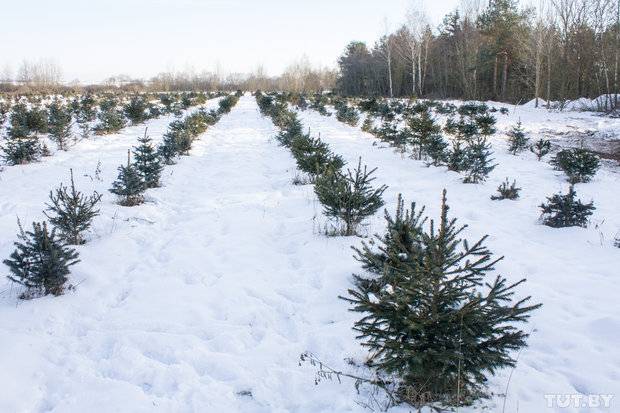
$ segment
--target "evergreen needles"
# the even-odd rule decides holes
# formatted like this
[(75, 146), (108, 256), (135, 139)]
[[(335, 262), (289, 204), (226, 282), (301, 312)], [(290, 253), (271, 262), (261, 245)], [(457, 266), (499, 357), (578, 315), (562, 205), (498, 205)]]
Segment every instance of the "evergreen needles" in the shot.
[(588, 219), (596, 208), (593, 206), (593, 202), (583, 204), (580, 200), (576, 199), (576, 193), (574, 186), (570, 185), (568, 194), (556, 194), (548, 198), (548, 203), (539, 205), (542, 211), (542, 221), (544, 225), (556, 228), (576, 226), (587, 227)]
[(388, 188), (384, 184), (378, 188), (374, 188), (370, 185), (375, 178), (370, 176), (376, 171), (376, 167), (369, 171), (366, 166), (362, 167), (360, 157), (357, 168), (352, 171), (348, 169), (346, 173), (336, 170), (329, 170), (317, 178), (315, 184), (315, 192), (324, 209), (324, 213), (329, 217), (335, 218), (345, 224), (341, 234), (348, 236), (354, 235), (359, 225), (363, 219), (375, 213), (383, 205), (382, 194)]
[(418, 407), (423, 404), (443, 407), (467, 405), (486, 395), (485, 387), (488, 377), (501, 368), (514, 366), (516, 362), (511, 353), (525, 346), (528, 334), (512, 324), (526, 321), (539, 304), (529, 305), (530, 297), (514, 300), (515, 288), (526, 280), (510, 283), (499, 274), (487, 279), (502, 258), (495, 258), (485, 245), (486, 236), (472, 244), (461, 238), (465, 226), (458, 227), (455, 220), (448, 217), (448, 207), (444, 190), (439, 221), (430, 220), (427, 226), (421, 212), (416, 212), (414, 203), (409, 211), (403, 211), (403, 201), (399, 198), (395, 219), (386, 213), (389, 228), (384, 236), (376, 238), (379, 247), (376, 252), (366, 245), (357, 251), (358, 257), (370, 272), (366, 275), (357, 275), (355, 288), (350, 289), (348, 297), (341, 297), (352, 305), (352, 311), (362, 314), (353, 328), (370, 352), (369, 366), (396, 380), (396, 396), (398, 400)]
[(48, 294), (59, 295), (63, 293), (69, 272), (69, 267), (79, 262), (78, 253), (74, 250), (63, 245), (61, 241), (56, 237), (55, 228), (49, 233), (46, 222), (40, 223), (33, 222), (32, 231), (24, 232), (20, 225), (19, 241), (14, 243), (16, 250), (11, 254), (9, 259), (3, 261), (10, 269), (9, 279), (26, 287), (27, 291), (19, 297), (26, 299)]
[(54, 227), (60, 231), (60, 238), (68, 244), (77, 245), (84, 244), (83, 233), (89, 229), (94, 218), (99, 214), (99, 209), (95, 208), (101, 199), (102, 195), (95, 192), (91, 195), (87, 196), (76, 190), (72, 169), (70, 173), (71, 184), (69, 188), (61, 184), (55, 191), (51, 191), (49, 196), (50, 200), (50, 204), (46, 204), (47, 209), (44, 213)]
[(146, 186), (137, 168), (130, 161), (130, 152), (128, 149), (127, 166), (122, 165), (118, 167), (119, 174), (117, 180), (113, 182), (112, 187), (109, 191), (114, 194), (118, 195), (120, 199), (119, 201), (120, 205), (127, 206), (132, 206), (140, 204), (144, 201), (143, 193), (146, 188)]

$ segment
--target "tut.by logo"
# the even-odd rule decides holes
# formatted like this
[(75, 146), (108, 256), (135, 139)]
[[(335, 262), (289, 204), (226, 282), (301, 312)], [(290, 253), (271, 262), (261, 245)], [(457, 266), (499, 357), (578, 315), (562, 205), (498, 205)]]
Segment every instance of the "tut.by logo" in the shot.
[(546, 401), (547, 407), (552, 408), (610, 408), (612, 400), (614, 396), (613, 394), (545, 394), (544, 397)]

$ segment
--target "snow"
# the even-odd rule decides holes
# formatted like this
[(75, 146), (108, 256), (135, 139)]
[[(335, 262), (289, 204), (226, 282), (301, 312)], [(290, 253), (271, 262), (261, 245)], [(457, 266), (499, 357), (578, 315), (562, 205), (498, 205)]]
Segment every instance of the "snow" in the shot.
[[(259, 113), (253, 96), (245, 95), (233, 109), (196, 141), (190, 155), (164, 170), (163, 187), (147, 191), (147, 203), (133, 208), (119, 207), (107, 189), (116, 176), (116, 169), (145, 126), (128, 127), (118, 134), (93, 138), (35, 164), (7, 167), (0, 174), (0, 257), (8, 257), (15, 239), (17, 214), (25, 225), (40, 219), (49, 191), (68, 178), (69, 168), (73, 168), (79, 190), (104, 193), (103, 204), (88, 243), (79, 247), (82, 261), (72, 269), (71, 281), (77, 288), (63, 296), (19, 301), (15, 287), (0, 279), (0, 364), (0, 412), (218, 412), (280, 412), (363, 411), (352, 382), (323, 382), (315, 387), (312, 367), (298, 364), (300, 353), (310, 351), (334, 367), (344, 370), (347, 358), (363, 361), (365, 354), (351, 329), (356, 316), (338, 296), (346, 294), (353, 273), (362, 271), (349, 246), (362, 243), (359, 237), (326, 237), (318, 233), (326, 221), (310, 185), (294, 186), (295, 163), (289, 152), (275, 143), (276, 127)], [(613, 120), (553, 113), (511, 107), (510, 116), (498, 115), (500, 132), (492, 139), (499, 165), (485, 184), (462, 184), (458, 175), (441, 168), (428, 168), (382, 145), (370, 135), (312, 111), (299, 112), (301, 121), (353, 166), (359, 157), (377, 172), (377, 184), (387, 184), (386, 206), (393, 211), (398, 194), (425, 207), (432, 218), (437, 216), (442, 188), (447, 188), (451, 214), (469, 227), (465, 234), (472, 239), (489, 233), (488, 245), (495, 253), (507, 256), (496, 268), (511, 280), (529, 278), (520, 292), (544, 304), (525, 328), (533, 331), (527, 348), (520, 355), (508, 389), (506, 412), (547, 412), (545, 394), (620, 393), (620, 325), (617, 296), (619, 251), (610, 241), (620, 228), (618, 171), (608, 165), (589, 183), (576, 186), (579, 198), (594, 201), (597, 208), (589, 228), (553, 229), (538, 224), (538, 206), (548, 196), (567, 187), (563, 175), (528, 152), (517, 157), (506, 154), (505, 130), (521, 117), (525, 128), (536, 136), (548, 128), (617, 128)], [(523, 188), (520, 201), (490, 201), (490, 196), (507, 175)], [(149, 134), (158, 141), (172, 117), (148, 121)], [(511, 371), (502, 371), (490, 381), (493, 392), (503, 393)], [(366, 233), (382, 232), (384, 225), (381, 211), (367, 223)], [(490, 400), (491, 411), (501, 411), (503, 399), (499, 395)], [(101, 160), (101, 181), (84, 176), (93, 174)]]

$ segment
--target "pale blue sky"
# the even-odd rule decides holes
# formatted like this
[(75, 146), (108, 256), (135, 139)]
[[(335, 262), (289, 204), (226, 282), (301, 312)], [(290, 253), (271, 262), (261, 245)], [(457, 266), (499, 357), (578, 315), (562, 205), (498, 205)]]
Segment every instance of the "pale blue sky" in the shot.
[[(333, 66), (347, 42), (353, 40), (374, 41), (384, 30), (384, 17), (394, 27), (403, 22), (410, 0), (95, 0), (0, 0), (2, 15), (0, 26), (0, 69), (8, 63), (15, 72), (22, 59), (52, 58), (61, 65), (66, 82), (78, 78), (84, 81), (97, 81), (109, 76), (121, 73), (139, 77), (148, 77), (165, 70), (218, 70), (222, 73), (251, 71), (261, 63), (269, 74), (277, 74), (295, 59), (305, 55), (315, 64)], [(459, 0), (425, 0), (425, 6), (435, 26), (441, 21), (441, 16), (455, 8)]]

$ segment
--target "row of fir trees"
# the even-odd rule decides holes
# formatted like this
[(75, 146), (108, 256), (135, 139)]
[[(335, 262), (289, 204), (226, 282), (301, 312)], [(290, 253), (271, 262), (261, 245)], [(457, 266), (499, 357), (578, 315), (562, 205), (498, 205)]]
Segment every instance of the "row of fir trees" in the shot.
[[(426, 406), (441, 408), (471, 404), (487, 395), (485, 386), (489, 377), (499, 369), (515, 365), (514, 352), (525, 346), (528, 334), (514, 325), (525, 322), (540, 304), (530, 304), (530, 297), (515, 299), (516, 288), (525, 280), (509, 283), (506, 278), (495, 274), (495, 265), (503, 258), (495, 258), (485, 245), (487, 237), (471, 243), (461, 237), (465, 227), (457, 225), (456, 220), (449, 217), (445, 190), (441, 202), (441, 213), (437, 222), (424, 216), (424, 208), (417, 209), (414, 202), (408, 210), (399, 195), (395, 215), (385, 212), (386, 232), (360, 248), (354, 248), (356, 258), (366, 273), (354, 276), (354, 286), (342, 297), (360, 317), (353, 327), (370, 355), (365, 364), (373, 373), (371, 378), (364, 378), (332, 370), (310, 353), (302, 353), (301, 360), (310, 362), (318, 368), (318, 379), (335, 375), (355, 378), (357, 387), (364, 383), (385, 390), (390, 405), (406, 403), (419, 408)], [(370, 170), (359, 161), (356, 168), (342, 172), (344, 162), (341, 157), (332, 153), (326, 143), (303, 133), (303, 127), (293, 111), (288, 110), (285, 96), (256, 93), (257, 102), (262, 113), (270, 117), (281, 131), (276, 139), (291, 150), (299, 169), (309, 177), (295, 183), (314, 183), (316, 196), (322, 204), (326, 215), (341, 220), (343, 227), (331, 235), (354, 235), (363, 219), (376, 213), (384, 204), (382, 197), (387, 186), (373, 187), (374, 169)]]
[[(98, 206), (103, 196), (96, 192), (88, 196), (76, 189), (72, 169), (70, 175), (70, 186), (61, 185), (49, 194), (49, 199), (44, 214), (50, 222), (33, 222), (31, 230), (25, 231), (18, 219), (19, 232), (14, 252), (2, 262), (9, 267), (8, 279), (26, 288), (19, 298), (28, 299), (48, 295), (61, 295), (65, 290), (74, 288), (67, 282), (71, 267), (79, 262), (79, 254), (74, 247), (86, 243), (87, 239), (85, 235), (90, 228), (94, 218), (100, 214)], [(227, 96), (221, 100), (218, 110), (208, 112), (202, 108), (186, 117), (183, 121), (173, 121), (160, 146), (155, 148), (146, 131), (133, 149), (133, 162), (131, 162), (131, 151), (128, 151), (128, 164), (120, 167), (118, 179), (112, 184), (111, 192), (119, 197), (119, 204), (126, 206), (132, 206), (143, 202), (143, 192), (148, 188), (158, 187), (164, 164), (172, 164), (176, 156), (187, 154), (188, 149), (186, 139), (191, 143), (196, 137), (220, 119), (221, 115), (230, 111), (237, 101), (238, 96)]]

